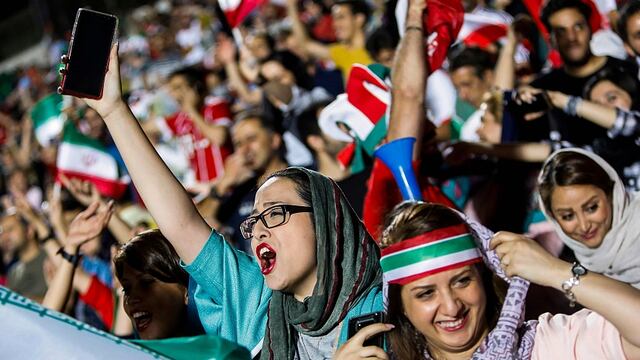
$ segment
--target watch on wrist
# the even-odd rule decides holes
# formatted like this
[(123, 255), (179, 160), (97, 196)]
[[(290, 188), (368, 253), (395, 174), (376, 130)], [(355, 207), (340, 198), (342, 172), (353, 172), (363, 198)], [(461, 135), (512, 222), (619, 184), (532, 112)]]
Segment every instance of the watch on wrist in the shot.
[(574, 307), (577, 301), (572, 289), (576, 286), (580, 284), (580, 277), (585, 275), (589, 272), (584, 266), (577, 262), (574, 262), (571, 269), (572, 277), (567, 280), (563, 282), (561, 287), (565, 295), (569, 301), (569, 306)]

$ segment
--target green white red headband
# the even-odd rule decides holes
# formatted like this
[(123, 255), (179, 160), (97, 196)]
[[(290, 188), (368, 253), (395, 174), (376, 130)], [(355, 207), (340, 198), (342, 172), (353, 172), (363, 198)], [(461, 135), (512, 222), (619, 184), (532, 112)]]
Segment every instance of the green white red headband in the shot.
[(464, 224), (460, 224), (431, 231), (402, 241), (382, 249), (380, 263), (383, 270), (385, 284), (396, 284), (405, 285), (426, 276), (449, 270), (482, 261), (481, 254), (471, 234)]

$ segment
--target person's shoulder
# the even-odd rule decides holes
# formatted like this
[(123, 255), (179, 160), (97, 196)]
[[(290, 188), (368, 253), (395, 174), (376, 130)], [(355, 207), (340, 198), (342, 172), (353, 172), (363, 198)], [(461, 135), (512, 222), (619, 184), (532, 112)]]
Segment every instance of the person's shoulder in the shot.
[(566, 74), (560, 66), (559, 68), (552, 68), (546, 69), (540, 72), (536, 78), (532, 81), (530, 85), (537, 88), (545, 88), (552, 85), (557, 83), (560, 78), (566, 77)]
[(635, 61), (631, 60), (625, 60), (609, 56), (606, 56), (606, 62), (603, 68), (617, 68), (622, 69), (628, 72), (633, 75), (636, 75), (638, 71), (638, 65)]

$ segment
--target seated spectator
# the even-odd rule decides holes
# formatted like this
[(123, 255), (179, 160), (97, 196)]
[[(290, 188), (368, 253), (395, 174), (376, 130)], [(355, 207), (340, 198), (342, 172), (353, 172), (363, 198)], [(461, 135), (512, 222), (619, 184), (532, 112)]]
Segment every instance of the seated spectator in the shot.
[(640, 250), (640, 244), (637, 240), (640, 235), (640, 228), (635, 221), (640, 213), (640, 200), (636, 195), (626, 193), (623, 183), (612, 167), (600, 157), (590, 152), (579, 149), (564, 149), (553, 154), (543, 166), (539, 181), (540, 202), (546, 216), (554, 225), (563, 242), (574, 251), (577, 259), (588, 269), (640, 288), (640, 262), (637, 255)]

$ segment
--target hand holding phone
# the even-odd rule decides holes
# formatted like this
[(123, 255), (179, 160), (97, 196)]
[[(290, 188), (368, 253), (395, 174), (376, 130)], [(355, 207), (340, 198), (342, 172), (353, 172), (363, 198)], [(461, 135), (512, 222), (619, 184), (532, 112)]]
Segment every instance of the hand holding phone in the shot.
[(334, 355), (334, 360), (344, 360), (358, 358), (373, 358), (377, 359), (388, 360), (388, 357), (384, 350), (384, 332), (393, 329), (393, 325), (383, 323), (383, 315), (380, 311), (375, 313), (367, 314), (349, 320), (348, 325), (348, 332), (349, 340), (338, 349)]
[(62, 94), (67, 94), (79, 97), (94, 99), (101, 99), (105, 76), (107, 72), (109, 63), (109, 56), (113, 42), (117, 35), (118, 20), (116, 16), (91, 10), (80, 8), (77, 12), (68, 54), (65, 61), (65, 68), (60, 70), (63, 76), (58, 92)]

